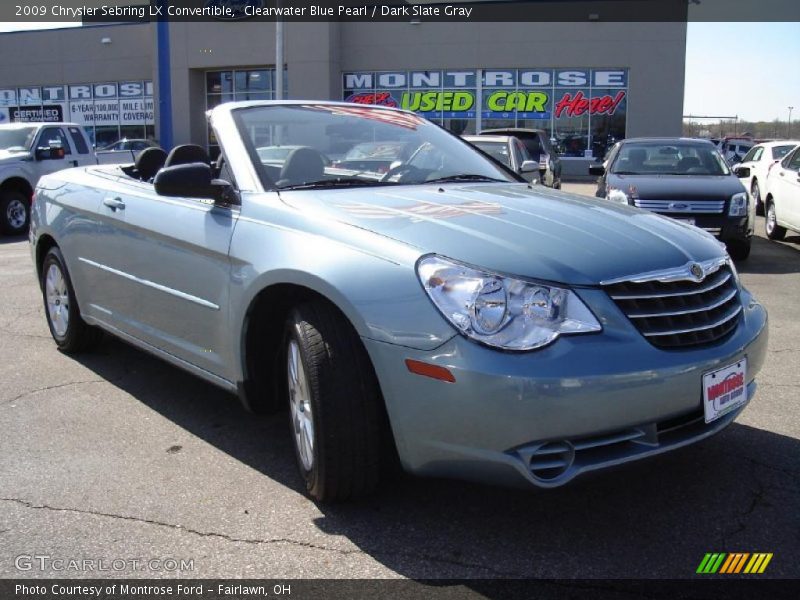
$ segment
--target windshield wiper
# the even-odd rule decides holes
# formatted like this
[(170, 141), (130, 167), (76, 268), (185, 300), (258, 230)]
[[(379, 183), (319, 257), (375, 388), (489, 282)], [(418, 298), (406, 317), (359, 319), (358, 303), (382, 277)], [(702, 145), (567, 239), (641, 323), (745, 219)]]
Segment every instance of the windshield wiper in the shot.
[(493, 182), (497, 182), (510, 183), (510, 181), (477, 174), (455, 174), (457, 175), (452, 175), (419, 182), (421, 184), (443, 183), (452, 182), (470, 181)]
[(278, 191), (323, 188), (361, 186), (373, 186), (396, 185), (396, 182), (385, 181), (364, 179), (353, 177), (341, 177), (334, 179), (329, 179), (284, 186), (278, 187)]

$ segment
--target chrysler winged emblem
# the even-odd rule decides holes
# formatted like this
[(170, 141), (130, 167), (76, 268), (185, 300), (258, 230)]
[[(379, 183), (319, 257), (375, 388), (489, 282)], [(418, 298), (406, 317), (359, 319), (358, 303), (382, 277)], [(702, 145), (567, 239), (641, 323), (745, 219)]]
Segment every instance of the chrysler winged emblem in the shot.
[(698, 282), (703, 280), (705, 277), (705, 273), (703, 268), (700, 264), (696, 263), (692, 263), (689, 268), (691, 274)]

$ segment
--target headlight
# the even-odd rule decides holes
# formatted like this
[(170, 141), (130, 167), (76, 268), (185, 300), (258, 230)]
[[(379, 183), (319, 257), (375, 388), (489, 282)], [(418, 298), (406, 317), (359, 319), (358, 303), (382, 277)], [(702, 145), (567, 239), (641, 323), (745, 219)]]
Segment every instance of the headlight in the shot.
[(621, 190), (616, 188), (609, 188), (607, 192), (607, 199), (610, 201), (628, 205), (630, 204), (629, 198), (627, 194)]
[(569, 289), (523, 281), (474, 269), (435, 255), (429, 255), (419, 261), (417, 267), (418, 275), (428, 295), (446, 319), (464, 335), (487, 345), (508, 350), (530, 350), (542, 347), (554, 341), (559, 335), (598, 332), (602, 329), (598, 321), (576, 294)]
[(748, 211), (748, 194), (744, 192), (735, 194), (731, 197), (728, 215), (734, 217), (746, 216)]

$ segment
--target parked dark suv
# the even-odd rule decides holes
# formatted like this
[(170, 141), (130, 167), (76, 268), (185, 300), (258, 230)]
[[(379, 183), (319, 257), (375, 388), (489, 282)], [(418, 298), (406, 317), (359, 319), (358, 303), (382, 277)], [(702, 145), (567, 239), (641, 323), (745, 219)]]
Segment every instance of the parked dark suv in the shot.
[(539, 163), (540, 180), (543, 185), (557, 189), (561, 188), (561, 162), (555, 150), (552, 146), (546, 131), (539, 129), (513, 128), (503, 128), (501, 129), (488, 129), (481, 131), (480, 135), (492, 135), (513, 136), (521, 140), (533, 160)]
[[(623, 140), (613, 147), (603, 165), (589, 166), (589, 173), (599, 176), (596, 196), (649, 210), (704, 229), (726, 244), (729, 253), (734, 259), (743, 260), (749, 256), (755, 217), (755, 208), (746, 190), (717, 149), (710, 141), (688, 138), (641, 138)], [(746, 173), (739, 172), (738, 177), (746, 177)]]

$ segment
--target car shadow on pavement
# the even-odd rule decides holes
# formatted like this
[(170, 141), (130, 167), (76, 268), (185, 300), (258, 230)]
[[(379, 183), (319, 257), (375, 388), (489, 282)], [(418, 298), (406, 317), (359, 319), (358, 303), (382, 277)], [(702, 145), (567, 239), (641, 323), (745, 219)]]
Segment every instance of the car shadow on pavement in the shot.
[(786, 274), (800, 272), (800, 236), (794, 235), (787, 235), (783, 244), (759, 237), (753, 237), (751, 254), (747, 260), (735, 262), (737, 269), (740, 273), (755, 274)]
[[(348, 504), (320, 504), (315, 524), (325, 534), (347, 537), (361, 552), (402, 576), (416, 579), (439, 578), (605, 577), (638, 578), (692, 577), (705, 552), (774, 552), (769, 575), (798, 578), (800, 571), (796, 558), (800, 553), (800, 440), (741, 424), (735, 424), (708, 441), (661, 456), (582, 478), (555, 490), (513, 490), (452, 481), (399, 477), (368, 499)], [(241, 409), (236, 398), (121, 342), (108, 339), (98, 351), (78, 358), (84, 365), (179, 426), (287, 488), (303, 493), (290, 441), (286, 415), (254, 416)]]
[(27, 234), (17, 235), (12, 236), (0, 234), (0, 245), (10, 244), (25, 241), (27, 240)]

